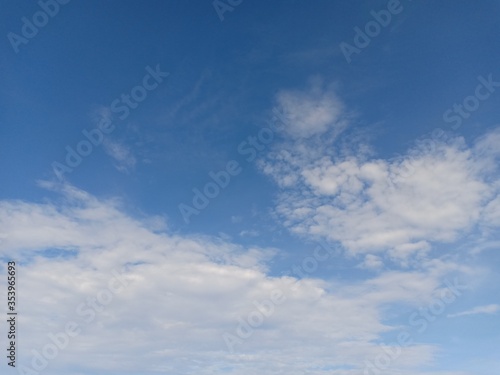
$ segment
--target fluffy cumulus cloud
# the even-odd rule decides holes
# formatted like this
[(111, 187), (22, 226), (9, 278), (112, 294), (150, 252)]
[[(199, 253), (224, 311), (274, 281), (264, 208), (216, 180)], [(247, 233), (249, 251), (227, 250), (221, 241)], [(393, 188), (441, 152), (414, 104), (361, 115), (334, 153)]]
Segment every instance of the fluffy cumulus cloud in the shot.
[[(404, 303), (415, 308), (433, 298), (443, 285), (443, 279), (452, 272), (469, 273), (473, 271), (444, 261), (428, 261), (425, 267), (410, 273), (394, 271), (383, 273), (361, 282), (328, 281), (307, 277), (299, 281), (289, 276), (275, 277), (269, 275), (267, 265), (276, 250), (261, 248), (244, 248), (213, 237), (182, 236), (169, 233), (162, 220), (155, 218), (132, 218), (123, 211), (119, 200), (101, 200), (71, 186), (42, 183), (44, 187), (56, 190), (60, 198), (42, 203), (19, 201), (0, 201), (0, 253), (3, 258), (14, 258), (18, 260), (22, 312), (22, 338), (19, 342), (20, 366), (30, 367), (36, 351), (43, 354), (51, 343), (50, 334), (59, 335), (71, 321), (77, 324), (79, 332), (49, 363), (46, 371), (55, 374), (99, 373), (114, 374), (192, 373), (205, 374), (225, 373), (242, 375), (288, 373), (359, 375), (365, 361), (374, 358), (381, 352), (377, 342), (384, 333), (399, 329), (386, 323), (383, 315), (386, 308), (395, 303)], [(433, 359), (436, 353), (436, 347), (415, 343), (405, 349), (389, 374), (425, 374), (416, 367)], [(243, 326), (260, 320), (249, 334)], [(366, 260), (370, 267), (379, 266), (375, 257)], [(276, 294), (282, 297), (270, 308), (269, 302)]]
[[(498, 171), (498, 158), (500, 150), (500, 132), (497, 128), (468, 145), (463, 138), (443, 135), (418, 143), (402, 157), (390, 159), (378, 158), (372, 147), (353, 131), (346, 131), (338, 138), (338, 129), (334, 129), (335, 135), (328, 138), (328, 130), (321, 139), (285, 137), (260, 163), (262, 170), (276, 181), (280, 188), (279, 199), (275, 212), (280, 220), (295, 233), (324, 238), (334, 242), (340, 242), (351, 254), (368, 253), (382, 253), (405, 265), (410, 258), (426, 256), (434, 243), (451, 243), (457, 240), (461, 235), (477, 228), (498, 228), (500, 207)], [(380, 265), (374, 258), (367, 258), (363, 267), (374, 267)], [(316, 120), (312, 119), (310, 123), (311, 129), (317, 129)], [(300, 122), (305, 129), (308, 125), (307, 118)], [(304, 102), (313, 100), (314, 94), (303, 93), (310, 98)]]

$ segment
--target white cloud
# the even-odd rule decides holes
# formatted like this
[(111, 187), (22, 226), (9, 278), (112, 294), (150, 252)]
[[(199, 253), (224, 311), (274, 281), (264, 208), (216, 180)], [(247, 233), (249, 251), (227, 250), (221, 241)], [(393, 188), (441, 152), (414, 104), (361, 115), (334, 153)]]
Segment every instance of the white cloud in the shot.
[(496, 227), (500, 227), (500, 196), (497, 196), (497, 197), (489, 202), (486, 206), (484, 210), (483, 216), (485, 225), (490, 226)]
[(233, 214), (230, 219), (233, 224), (239, 223), (243, 221), (243, 217), (242, 216), (234, 215)]
[[(118, 200), (102, 201), (71, 186), (42, 183), (45, 187), (61, 191), (61, 202), (34, 203), (19, 201), (0, 201), (0, 255), (5, 258), (16, 258), (20, 267), (19, 276), (22, 289), (23, 332), (31, 332), (19, 342), (20, 363), (25, 364), (31, 360), (31, 349), (39, 350), (48, 342), (47, 333), (61, 331), (67, 321), (77, 321), (84, 329), (50, 365), (51, 374), (71, 374), (68, 368), (81, 368), (83, 372), (98, 371), (112, 374), (124, 372), (147, 374), (159, 371), (177, 375), (192, 372), (207, 374), (224, 372), (233, 375), (289, 373), (330, 374), (337, 367), (337, 374), (356, 374), (363, 366), (363, 360), (373, 358), (380, 350), (376, 342), (384, 332), (397, 329), (384, 323), (383, 313), (388, 305), (401, 302), (416, 306), (432, 297), (447, 272), (461, 270), (453, 264), (435, 261), (428, 263), (424, 270), (409, 273), (389, 272), (363, 282), (328, 282), (311, 278), (304, 279), (297, 288), (289, 288), (296, 280), (290, 277), (272, 277), (267, 274), (267, 264), (275, 253), (274, 249), (244, 248), (213, 237), (181, 236), (158, 230), (163, 227), (155, 222), (153, 230), (148, 229), (151, 220), (133, 218), (124, 213)], [(272, 291), (279, 289), (288, 297), (252, 336), (237, 345), (233, 354), (229, 354), (221, 335), (227, 332), (234, 333), (239, 319), (256, 310), (254, 302), (269, 299)], [(123, 270), (123, 277), (129, 285), (117, 293), (109, 305), (88, 325), (75, 311), (77, 306), (105, 288), (114, 269)], [(432, 360), (436, 349), (415, 343), (399, 361), (394, 373), (418, 374), (410, 368)], [(39, 252), (52, 249), (59, 250), (60, 255), (49, 258)], [(2, 289), (7, 278), (2, 277)]]
[(364, 261), (359, 265), (359, 267), (369, 269), (379, 269), (383, 268), (384, 263), (381, 257), (371, 254), (367, 254), (365, 257)]
[(239, 234), (240, 236), (245, 237), (257, 237), (261, 234), (258, 231), (254, 230), (242, 230)]
[(282, 110), (287, 120), (285, 127), (285, 133), (293, 138), (309, 137), (322, 134), (328, 130), (335, 129), (339, 131), (343, 130), (345, 124), (343, 120), (343, 105), (342, 103), (331, 88), (324, 88), (324, 85), (319, 78), (311, 80), (310, 88), (306, 92), (291, 90), (284, 90), (279, 92), (276, 97), (277, 103)]
[[(469, 147), (461, 137), (419, 143), (399, 159), (384, 159), (376, 157), (372, 148), (366, 142), (360, 143), (345, 133), (340, 140), (326, 133), (322, 140), (312, 139), (285, 140), (279, 144), (259, 164), (264, 173), (271, 176), (281, 188), (276, 211), (277, 217), (293, 232), (340, 242), (351, 254), (383, 252), (402, 265), (408, 265), (409, 258), (426, 256), (434, 242), (451, 243), (478, 225), (499, 227), (500, 223), (498, 214), (500, 205), (499, 194), (498, 163), (500, 130), (496, 129), (483, 136)], [(307, 106), (308, 100), (297, 94), (297, 101), (304, 100)]]
[(500, 312), (500, 305), (496, 304), (489, 304), (491, 305), (479, 306), (478, 306), (472, 309), (457, 313), (448, 315), (448, 318), (453, 318), (463, 316), (481, 314), (495, 314), (499, 312)]
[(114, 159), (115, 163), (115, 167), (121, 172), (128, 173), (134, 169), (137, 161), (135, 157), (132, 153), (129, 148), (122, 143), (115, 141), (110, 140), (106, 138), (103, 142), (103, 146), (106, 153)]
[(111, 123), (114, 119), (113, 118), (113, 112), (112, 112), (110, 107), (102, 106), (95, 106), (91, 111), (90, 116), (93, 121), (96, 125), (96, 126), (103, 121)]

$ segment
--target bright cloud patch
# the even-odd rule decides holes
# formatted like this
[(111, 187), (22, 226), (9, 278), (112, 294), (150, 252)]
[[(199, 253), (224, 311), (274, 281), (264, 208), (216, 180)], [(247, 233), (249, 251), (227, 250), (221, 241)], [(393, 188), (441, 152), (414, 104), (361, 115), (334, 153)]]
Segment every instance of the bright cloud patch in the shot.
[[(77, 323), (81, 331), (50, 364), (51, 374), (72, 374), (70, 368), (101, 371), (112, 374), (128, 371), (145, 374), (161, 372), (184, 373), (273, 374), (280, 372), (292, 373), (329, 374), (336, 368), (336, 374), (357, 374), (363, 367), (364, 359), (373, 359), (380, 351), (377, 341), (383, 333), (397, 329), (384, 322), (382, 311), (392, 303), (404, 303), (416, 307), (429, 301), (441, 289), (443, 277), (451, 271), (465, 271), (464, 267), (437, 261), (429, 262), (417, 273), (390, 272), (356, 284), (307, 278), (298, 283), (296, 278), (267, 276), (267, 263), (275, 250), (256, 248), (245, 249), (215, 238), (172, 235), (149, 228), (152, 218), (134, 219), (123, 213), (118, 201), (101, 201), (68, 185), (57, 187), (44, 182), (45, 187), (60, 189), (63, 198), (60, 202), (39, 204), (17, 201), (0, 201), (0, 254), (11, 257), (13, 253), (21, 264), (23, 331), (31, 333), (19, 341), (22, 365), (29, 366), (33, 358), (32, 348), (40, 353), (50, 340), (47, 335), (63, 332), (69, 322)], [(394, 370), (416, 375), (411, 369), (432, 359), (437, 348), (414, 343), (394, 365)], [(282, 300), (246, 338), (238, 334), (238, 326), (253, 319), (276, 291), (283, 294)], [(376, 258), (368, 260), (369, 266), (377, 266)]]
[(308, 91), (305, 92), (292, 90), (285, 90), (280, 92), (277, 96), (277, 103), (282, 109), (287, 120), (285, 131), (289, 136), (296, 138), (306, 138), (324, 133), (328, 130), (334, 128), (340, 131), (343, 127), (343, 123), (341, 115), (343, 114), (343, 105), (332, 89), (325, 89), (320, 80), (313, 80)]
[[(432, 242), (452, 242), (478, 225), (498, 226), (498, 215), (500, 183), (495, 179), (500, 143), (498, 139), (500, 132), (496, 130), (479, 139), (471, 146), (467, 146), (462, 138), (451, 138), (446, 141), (433, 140), (418, 145), (402, 158), (390, 160), (376, 158), (368, 145), (349, 143), (347, 136), (338, 144), (332, 142), (325, 144), (313, 139), (305, 140), (286, 139), (274, 149), (260, 165), (263, 171), (274, 179), (282, 189), (276, 213), (292, 231), (300, 234), (317, 236), (339, 242), (352, 253), (386, 252), (392, 258), (403, 262), (411, 256), (428, 252)], [(375, 264), (371, 258), (366, 265)]]

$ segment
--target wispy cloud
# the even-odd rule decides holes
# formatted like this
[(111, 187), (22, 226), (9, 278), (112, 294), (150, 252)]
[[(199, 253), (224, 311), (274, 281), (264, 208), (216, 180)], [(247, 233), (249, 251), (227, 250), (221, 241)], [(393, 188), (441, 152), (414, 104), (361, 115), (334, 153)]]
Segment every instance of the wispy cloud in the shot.
[(242, 216), (236, 215), (232, 215), (230, 219), (233, 224), (242, 222), (243, 218)]
[(457, 313), (447, 315), (448, 318), (453, 318), (457, 317), (470, 315), (485, 314), (495, 314), (499, 312), (500, 312), (500, 305), (496, 304), (489, 304), (491, 305), (479, 306), (478, 306), (472, 309)]
[(335, 129), (339, 131), (343, 130), (345, 124), (342, 117), (344, 115), (343, 104), (336, 94), (332, 87), (327, 87), (318, 76), (311, 80), (308, 89), (304, 91), (294, 90), (283, 90), (278, 93), (276, 99), (278, 106), (282, 109), (287, 120), (286, 126), (284, 130), (286, 134), (293, 138), (310, 137), (314, 135), (320, 135), (324, 133), (328, 130)]
[(244, 230), (240, 232), (239, 235), (243, 237), (257, 237), (261, 234), (256, 230)]
[(115, 168), (121, 172), (128, 173), (135, 169), (136, 163), (136, 159), (129, 148), (123, 143), (116, 141), (105, 139), (103, 145), (105, 152), (114, 159)]
[(384, 266), (384, 263), (381, 257), (371, 254), (367, 254), (365, 257), (364, 261), (359, 265), (360, 268), (371, 269), (375, 270), (380, 269)]

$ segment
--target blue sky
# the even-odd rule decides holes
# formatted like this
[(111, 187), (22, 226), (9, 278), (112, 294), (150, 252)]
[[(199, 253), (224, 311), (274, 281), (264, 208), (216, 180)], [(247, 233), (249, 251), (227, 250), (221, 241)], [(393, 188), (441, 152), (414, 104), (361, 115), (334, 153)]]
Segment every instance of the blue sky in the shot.
[[(12, 259), (18, 260), (22, 311), (17, 369), (7, 373), (96, 374), (313, 374), (348, 375), (361, 374), (448, 375), (497, 374), (500, 367), (497, 357), (499, 312), (498, 289), (500, 178), (498, 163), (500, 151), (500, 57), (497, 1), (424, 3), (417, 1), (189, 1), (43, 1), (3, 3), (0, 104), (0, 255), (5, 264)], [(38, 370), (33, 367), (34, 350), (40, 353), (52, 342), (49, 335), (64, 332), (68, 322), (76, 322), (82, 330)], [(87, 321), (76, 310), (92, 296), (103, 296), (105, 290), (113, 297)], [(108, 287), (118, 269), (124, 287), (115, 293)], [(250, 338), (241, 332), (241, 325), (250, 324)], [(249, 316), (263, 318), (253, 328)], [(412, 343), (401, 344), (405, 333)]]

